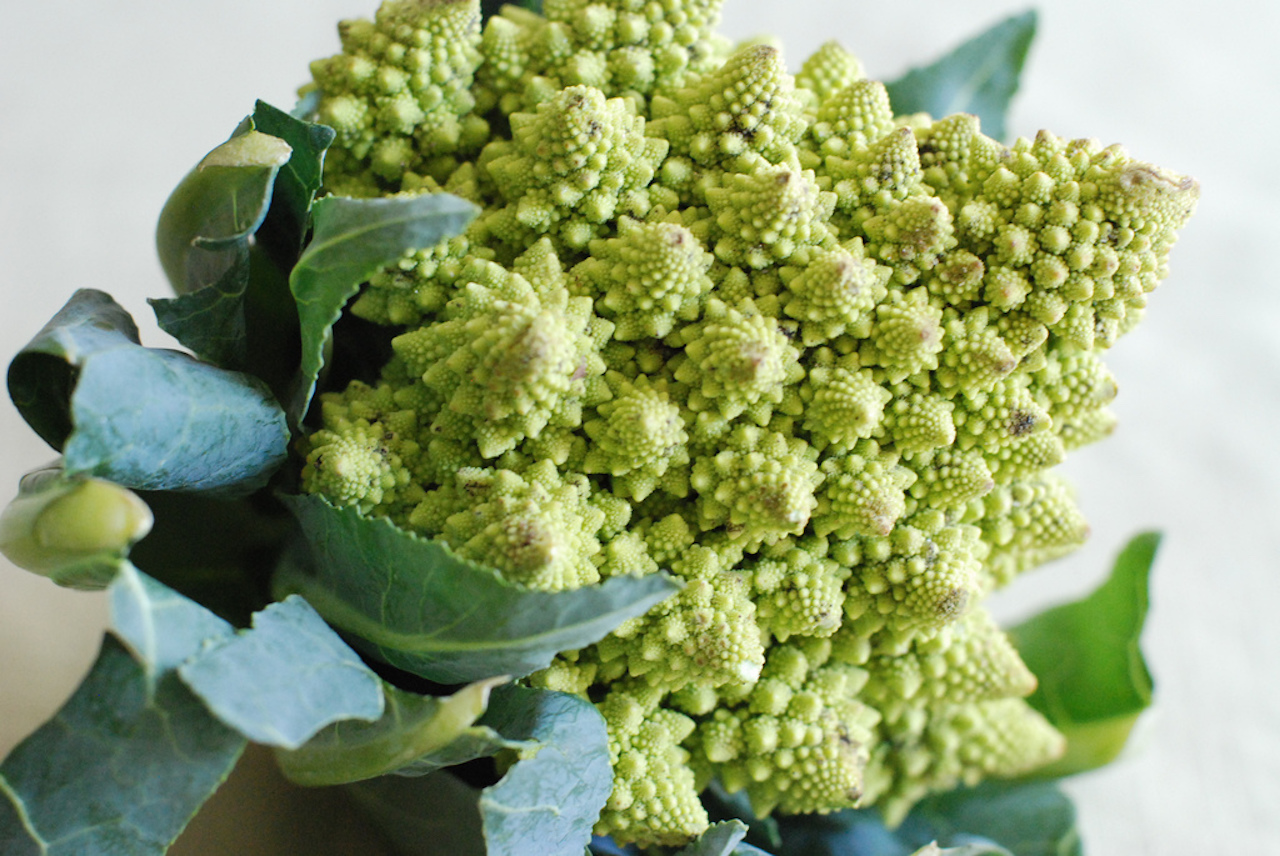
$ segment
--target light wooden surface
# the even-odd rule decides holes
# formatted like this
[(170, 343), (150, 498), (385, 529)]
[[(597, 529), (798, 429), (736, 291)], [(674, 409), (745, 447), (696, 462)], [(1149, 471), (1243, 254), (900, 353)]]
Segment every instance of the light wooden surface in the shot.
[[(1000, 613), (1013, 618), (1052, 598), (1077, 594), (1095, 584), (1115, 550), (1138, 529), (1158, 527), (1168, 533), (1157, 571), (1146, 649), (1158, 681), (1159, 703), (1128, 758), (1109, 770), (1072, 781), (1090, 854), (1280, 853), (1280, 580), (1275, 567), (1280, 544), (1280, 297), (1275, 248), (1280, 245), (1280, 171), (1277, 167), (1280, 7), (1229, 0), (1215, 3), (1043, 0), (1041, 29), (1010, 127), (1122, 142), (1137, 156), (1196, 176), (1203, 184), (1203, 202), (1173, 257), (1173, 276), (1154, 297), (1143, 328), (1113, 349), (1110, 362), (1121, 383), (1119, 432), (1104, 444), (1076, 453), (1067, 466), (1095, 532), (1092, 544), (1073, 558), (1023, 581), (999, 600)], [(156, 0), (65, 0), (8, 4), (0, 36), (0, 356), (7, 360), (79, 286), (107, 289), (142, 321), (144, 342), (161, 345), (144, 298), (165, 293), (150, 244), (154, 219), (169, 189), (201, 155), (227, 134), (258, 96), (287, 107), (309, 61), (336, 50), (335, 20), (372, 13), (374, 0), (223, 0), (216, 4), (161, 3)], [(890, 77), (1023, 6), (1017, 2), (895, 2), (874, 7), (845, 0), (728, 0), (724, 30), (735, 37), (768, 31), (781, 37), (794, 67), (825, 38), (835, 37), (860, 56), (873, 76)], [(92, 660), (105, 618), (102, 598), (68, 592), (3, 564), (0, 568), (0, 755), (60, 706)], [(306, 853), (382, 853), (329, 811), (320, 828), (276, 782), (257, 753), (180, 844), (182, 854), (294, 854), (307, 830)], [(21, 473), (52, 457), (7, 404), (0, 408), (0, 492), (9, 495)]]

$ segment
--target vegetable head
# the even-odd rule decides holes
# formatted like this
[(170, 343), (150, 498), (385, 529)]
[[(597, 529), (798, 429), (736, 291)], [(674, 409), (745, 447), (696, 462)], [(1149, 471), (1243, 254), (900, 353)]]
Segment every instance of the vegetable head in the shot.
[(597, 829), (625, 843), (680, 845), (708, 827), (698, 794), (713, 779), (749, 795), (756, 813), (799, 813), (877, 804), (893, 820), (929, 792), (1035, 769), (1062, 753), (1063, 738), (1023, 701), (1036, 682), (980, 603), (996, 587), (1081, 543), (1088, 529), (1053, 465), (1110, 430), (1114, 383), (1099, 355), (1137, 322), (1199, 193), (1195, 182), (1133, 159), (1121, 148), (1041, 134), (1006, 145), (983, 135), (973, 115), (894, 117), (887, 94), (843, 48), (825, 44), (793, 78), (775, 46), (732, 47), (712, 34), (719, 3), (546, 2), (542, 16), (510, 6), (480, 28), (478, 3), (388, 0), (374, 19), (343, 24), (343, 54), (314, 63), (315, 117), (339, 132), (324, 181), (329, 192), (364, 196), (455, 192), (483, 208), (467, 231), (374, 274), (351, 309), (357, 316), (398, 329), (382, 373), (323, 396), (318, 426), (304, 441), (303, 488), (435, 540), (525, 586), (552, 591), (663, 569), (683, 579), (684, 590), (589, 648), (567, 652), (529, 681), (593, 700), (608, 724), (615, 788)]

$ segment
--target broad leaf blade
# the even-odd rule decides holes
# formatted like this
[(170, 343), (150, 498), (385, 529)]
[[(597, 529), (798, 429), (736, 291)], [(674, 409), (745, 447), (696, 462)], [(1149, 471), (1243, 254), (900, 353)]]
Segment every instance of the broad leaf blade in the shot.
[(443, 684), (465, 683), (497, 675), (521, 677), (548, 665), (556, 653), (585, 646), (599, 640), (625, 619), (641, 614), (678, 589), (678, 584), (665, 575), (612, 578), (603, 584), (566, 592), (539, 592), (506, 583), (495, 572), (455, 556), (447, 546), (401, 531), (384, 519), (369, 519), (350, 508), (337, 509), (319, 496), (287, 496), (282, 498), (298, 519), (311, 550), (310, 572), (286, 563), (277, 578), (282, 589), (301, 593), (332, 625), (355, 637), (389, 664)]
[(479, 791), (445, 771), (433, 775), (413, 779), (391, 776), (357, 782), (344, 788), (360, 808), (377, 826), (403, 856), (487, 856), (478, 803)]
[(300, 373), (288, 408), (292, 418), (299, 421), (305, 415), (323, 366), (332, 327), (345, 304), (371, 274), (413, 250), (429, 247), (462, 231), (478, 212), (474, 205), (447, 193), (419, 196), (366, 199), (327, 197), (313, 205), (313, 237), (290, 275), (290, 287), (297, 304), (301, 330), (302, 349)]
[(938, 118), (957, 113), (971, 113), (979, 118), (983, 132), (996, 139), (1004, 139), (1007, 111), (1019, 84), (1020, 75), (1036, 31), (1037, 14), (1034, 9), (1009, 18), (962, 44), (929, 66), (912, 70), (899, 79), (886, 85), (894, 111), (899, 115), (924, 112)]
[(445, 771), (420, 778), (385, 777), (351, 785), (350, 792), (406, 854), (464, 853), (473, 856), (581, 856), (591, 838), (591, 830), (613, 787), (605, 725), (594, 705), (573, 695), (504, 685), (493, 692), (488, 710), (479, 722), (508, 739), (528, 746), (499, 783), (478, 791)]
[(502, 749), (520, 747), (489, 728), (474, 724), (486, 710), (491, 690), (506, 678), (496, 678), (471, 684), (447, 697), (421, 696), (384, 684), (385, 708), (382, 717), (374, 722), (344, 721), (328, 726), (297, 750), (277, 750), (276, 756), (283, 774), (298, 785), (310, 786), (345, 784), (395, 772), (424, 775), (439, 769), (494, 754)]
[(255, 614), (252, 629), (221, 641), (177, 669), (180, 677), (220, 720), (254, 742), (295, 750), (330, 723), (348, 719), (376, 720), (384, 712), (380, 680), (301, 598), (294, 596)]
[(512, 686), (496, 689), (484, 722), (509, 739), (536, 740), (542, 745), (530, 756), (522, 757), (498, 783), (483, 790), (479, 802), (488, 856), (579, 856), (591, 840), (591, 831), (613, 787), (605, 723), (594, 705), (576, 696)]
[(129, 565), (118, 574), (108, 593), (113, 631), (144, 669), (145, 673), (153, 679), (175, 669), (201, 652), (207, 643), (234, 636), (234, 628), (208, 610)]
[(1028, 701), (1069, 739), (1065, 757), (1035, 775), (1053, 777), (1092, 769), (1112, 761), (1121, 751), (1138, 716), (1152, 703), (1153, 683), (1140, 648), (1140, 638), (1149, 605), (1149, 577), (1160, 540), (1159, 533), (1144, 533), (1133, 538), (1120, 554), (1107, 581), (1084, 599), (1048, 610), (1011, 629), (1010, 636), (1026, 664), (1038, 678), (1038, 688)]
[(1076, 825), (1075, 809), (1071, 801), (1053, 782), (1030, 783), (989, 781), (973, 788), (965, 788), (927, 798), (915, 807), (902, 829), (923, 846), (929, 833), (945, 846), (962, 846), (980, 838), (1003, 847), (1016, 856), (1082, 856), (1082, 845)]
[(152, 856), (162, 855), (204, 801), (227, 776), (245, 745), (244, 739), (219, 723), (171, 672), (154, 681), (115, 639), (108, 636), (88, 677), (58, 714), (23, 742), (0, 764), (0, 853), (48, 856), (77, 856), (88, 853)]
[(262, 486), (287, 455), (288, 429), (283, 413), (262, 382), (246, 375), (217, 368), (177, 352), (141, 347), (133, 320), (105, 293), (82, 288), (14, 359), (7, 374), (11, 398), (29, 424), (51, 445), (62, 451), (67, 474), (99, 476), (133, 489), (248, 492)]
[(247, 352), (247, 323), (244, 312), (244, 296), (249, 285), (250, 269), (250, 252), (247, 246), (228, 250), (236, 257), (216, 280), (176, 298), (149, 299), (159, 327), (171, 335), (200, 358), (221, 367), (236, 370), (246, 370), (250, 367)]

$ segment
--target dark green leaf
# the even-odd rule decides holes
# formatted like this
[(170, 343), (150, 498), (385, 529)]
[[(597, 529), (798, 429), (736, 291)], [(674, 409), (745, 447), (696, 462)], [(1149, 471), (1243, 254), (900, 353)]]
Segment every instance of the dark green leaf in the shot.
[(126, 559), (133, 544), (148, 533), (153, 523), (152, 511), (136, 494), (107, 480), (66, 477), (60, 466), (55, 465), (29, 474), (21, 480), (18, 496), (0, 513), (0, 551), (14, 564), (47, 577), (60, 586), (91, 591), (108, 586), (122, 568), (130, 565)]
[(247, 324), (244, 311), (244, 296), (249, 284), (250, 250), (247, 245), (230, 250), (236, 257), (216, 280), (176, 298), (148, 299), (160, 328), (171, 335), (200, 358), (218, 366), (234, 370), (246, 370), (250, 367), (247, 352)]
[(419, 778), (383, 777), (355, 783), (345, 788), (360, 808), (377, 826), (403, 856), (487, 856), (478, 803), (479, 791), (445, 771)]
[(471, 684), (447, 697), (421, 696), (384, 684), (385, 708), (383, 716), (375, 722), (344, 721), (328, 726), (296, 751), (277, 750), (276, 756), (283, 774), (297, 784), (308, 786), (345, 784), (395, 772), (402, 775), (426, 775), (441, 768), (492, 755), (502, 749), (519, 748), (522, 744), (505, 739), (491, 728), (474, 724), (487, 708), (490, 691), (505, 678), (496, 678)]
[(96, 663), (84, 682), (58, 714), (17, 747), (0, 766), (0, 852), (17, 856), (80, 856), (84, 854), (112, 854), (116, 856), (157, 856), (164, 853), (198, 808), (226, 777), (246, 743), (241, 737), (219, 723), (171, 672), (155, 680), (113, 637), (106, 637)]
[(479, 211), (473, 204), (448, 194), (368, 199), (325, 197), (313, 205), (313, 236), (290, 276), (290, 287), (296, 301), (301, 326), (302, 348), (300, 375), (288, 409), (295, 421), (304, 416), (325, 360), (331, 329), (346, 302), (369, 276), (412, 250), (433, 246), (441, 240), (460, 233)]
[[(927, 834), (945, 846), (961, 846), (981, 839), (1001, 846), (1016, 856), (1082, 856), (1073, 803), (1053, 782), (1030, 783), (989, 781), (973, 788), (966, 788), (930, 797), (918, 804), (902, 827), (907, 834), (914, 834), (919, 847), (928, 842)], [(930, 829), (931, 833), (924, 833), (920, 827)]]
[(269, 248), (273, 257), (280, 258), (286, 268), (291, 267), (303, 245), (313, 201), (320, 188), (325, 154), (335, 138), (334, 130), (326, 126), (302, 120), (259, 100), (255, 106), (253, 121), (257, 130), (284, 140), (292, 149), (292, 154), (277, 177), (269, 210), (255, 237)]
[(1153, 683), (1140, 649), (1140, 638), (1149, 604), (1149, 576), (1160, 540), (1159, 533), (1144, 533), (1133, 538), (1120, 554), (1107, 581), (1084, 599), (1045, 611), (1012, 629), (1009, 635), (1040, 684), (1028, 701), (1069, 738), (1065, 757), (1036, 774), (1052, 778), (1094, 768), (1112, 761), (1123, 747), (1136, 720), (1152, 701)]
[(478, 791), (445, 771), (419, 778), (384, 777), (350, 785), (350, 792), (405, 854), (432, 856), (442, 853), (482, 856), (581, 856), (591, 838), (591, 830), (613, 787), (604, 721), (593, 705), (577, 696), (506, 685), (493, 691), (488, 710), (480, 721), (507, 739), (527, 744), (500, 782)]
[(956, 113), (970, 113), (979, 117), (983, 132), (996, 139), (1004, 139), (1007, 111), (1019, 84), (1020, 75), (1036, 31), (1037, 14), (1034, 9), (1009, 17), (985, 32), (967, 41), (931, 65), (913, 70), (894, 82), (886, 84), (894, 112), (900, 115), (925, 111), (937, 119)]
[(133, 489), (248, 492), (262, 486), (287, 455), (288, 429), (282, 411), (260, 380), (214, 367), (177, 352), (141, 347), (133, 320), (106, 293), (85, 289), (77, 291), (66, 305), (14, 359), (8, 371), (9, 395), (35, 432), (64, 454), (63, 466), (68, 475), (97, 475)]
[(137, 568), (241, 628), (249, 626), (252, 614), (271, 602), (269, 576), (287, 539), (297, 528), (292, 516), (263, 490), (248, 497), (229, 499), (200, 494), (152, 491), (141, 494), (155, 516), (152, 532), (132, 549), (130, 559)]
[(778, 851), (779, 856), (907, 856), (933, 842), (944, 848), (976, 848), (962, 854), (1002, 854), (1002, 848), (1015, 856), (1082, 856), (1072, 802), (1053, 783), (1035, 783), (987, 781), (978, 786), (929, 797), (919, 803), (896, 830), (888, 829), (875, 809), (840, 812), (824, 816), (796, 816), (780, 818), (783, 845)]
[(580, 856), (591, 839), (591, 831), (613, 787), (605, 723), (593, 704), (568, 694), (511, 686), (495, 689), (488, 711), (481, 721), (509, 739), (538, 741), (541, 746), (523, 755), (499, 782), (481, 791), (479, 802), (488, 856)]
[(249, 239), (266, 217), (278, 171), (289, 159), (291, 151), (288, 142), (253, 129), (252, 122), (243, 124), (230, 139), (210, 152), (180, 183), (168, 199), (159, 218), (156, 239), (161, 264), (176, 293), (186, 294), (220, 281), (226, 272), (243, 261)]
[(920, 851), (920, 856), (1012, 856), (1008, 850), (1002, 847), (983, 843), (976, 843), (972, 844), (964, 844), (954, 847), (936, 849), (932, 853), (927, 849)]
[(383, 713), (383, 698), (380, 681), (302, 598), (292, 596), (254, 615), (253, 628), (218, 642), (177, 669), (180, 677), (220, 720), (254, 742), (296, 750), (328, 724), (347, 719), (377, 720)]
[(169, 672), (203, 651), (207, 643), (231, 637), (235, 632), (233, 627), (203, 607), (130, 566), (121, 569), (108, 593), (113, 631), (152, 679)]
[(384, 519), (370, 519), (349, 508), (337, 509), (319, 496), (290, 496), (282, 498), (299, 520), (312, 552), (309, 570), (301, 558), (283, 566), (278, 578), (282, 590), (300, 592), (332, 625), (359, 639), (387, 663), (439, 683), (456, 684), (499, 675), (523, 676), (548, 665), (554, 654), (598, 641), (625, 619), (641, 614), (678, 589), (678, 584), (665, 575), (612, 578), (603, 584), (565, 592), (532, 591), (503, 581), (496, 572), (457, 557), (446, 545), (404, 532)]

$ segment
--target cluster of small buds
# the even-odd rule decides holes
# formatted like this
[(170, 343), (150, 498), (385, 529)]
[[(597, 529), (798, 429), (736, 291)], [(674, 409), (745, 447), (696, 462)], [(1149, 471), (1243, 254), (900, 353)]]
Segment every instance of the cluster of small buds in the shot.
[(708, 826), (698, 795), (711, 779), (748, 794), (757, 812), (817, 812), (874, 804), (896, 820), (926, 793), (1036, 768), (1062, 751), (1062, 737), (1023, 701), (1035, 681), (981, 604), (991, 590), (1082, 543), (1088, 529), (1064, 482), (1050, 471), (1069, 451), (1108, 434), (1115, 384), (1099, 355), (1135, 323), (1199, 194), (1195, 183), (1088, 140), (1065, 141), (1046, 133), (1005, 145), (982, 134), (975, 116), (894, 116), (887, 94), (841, 46), (825, 44), (791, 77), (778, 48), (754, 43), (735, 49), (714, 35), (720, 0), (546, 0), (543, 16), (510, 5), (479, 29), (476, 0), (388, 0), (375, 22), (345, 25), (342, 55), (314, 65), (320, 118), (340, 131), (325, 181), (334, 193), (458, 192), (484, 210), (468, 231), (374, 275), (354, 305), (357, 315), (399, 328), (384, 374), (324, 396), (322, 423), (303, 444), (305, 488), (449, 545), (522, 584), (556, 591), (620, 574), (670, 572), (685, 589), (588, 649), (564, 653), (532, 682), (595, 699), (609, 727), (616, 788), (596, 830), (642, 846), (683, 844)]

